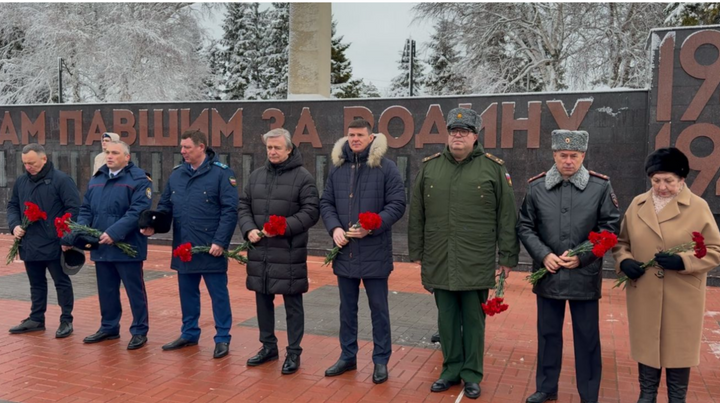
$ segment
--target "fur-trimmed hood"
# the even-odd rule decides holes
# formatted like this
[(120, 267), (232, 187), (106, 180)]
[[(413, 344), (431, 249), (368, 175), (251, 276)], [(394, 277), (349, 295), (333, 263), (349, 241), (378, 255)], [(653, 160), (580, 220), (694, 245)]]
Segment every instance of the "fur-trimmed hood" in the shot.
[[(372, 168), (381, 166), (381, 162), (387, 151), (387, 140), (385, 135), (381, 133), (374, 133), (375, 137), (371, 144), (362, 152), (358, 156), (361, 162), (367, 160), (367, 166)], [(345, 136), (335, 142), (331, 155), (332, 161), (335, 166), (339, 167), (351, 158), (353, 153), (348, 143), (348, 138)]]

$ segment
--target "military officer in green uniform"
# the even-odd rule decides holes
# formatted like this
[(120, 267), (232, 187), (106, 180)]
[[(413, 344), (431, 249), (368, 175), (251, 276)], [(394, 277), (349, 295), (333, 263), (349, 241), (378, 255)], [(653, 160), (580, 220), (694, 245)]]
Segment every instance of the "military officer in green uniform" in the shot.
[(502, 160), (484, 151), (477, 134), (482, 121), (475, 111), (458, 107), (450, 111), (447, 118), (448, 142), (444, 151), (425, 159), (422, 167), (415, 180), (410, 209), (408, 237), (410, 260), (421, 264), (422, 283), (425, 288), (433, 290), (438, 310), (438, 323), (443, 356), (442, 372), (439, 379), (430, 387), (433, 392), (442, 392), (463, 380), (465, 396), (476, 400), (480, 394), (479, 382), (483, 379), (483, 367), (485, 316), (480, 304), (487, 300), (489, 290), (495, 286), (496, 264), (496, 251), (499, 255), (499, 269), (507, 274), (518, 263), (519, 245), (515, 231), (517, 215), (511, 180)]

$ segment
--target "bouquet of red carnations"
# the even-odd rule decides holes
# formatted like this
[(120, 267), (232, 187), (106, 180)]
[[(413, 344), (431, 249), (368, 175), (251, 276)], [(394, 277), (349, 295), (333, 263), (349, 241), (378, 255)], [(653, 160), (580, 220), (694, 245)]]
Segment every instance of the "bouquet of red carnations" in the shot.
[[(352, 225), (349, 229), (357, 229), (362, 228), (368, 231), (372, 231), (380, 228), (382, 224), (382, 219), (377, 213), (369, 212), (360, 213), (358, 217), (358, 222)], [(323, 266), (329, 265), (337, 256), (340, 252), (341, 246), (337, 246), (331, 249), (330, 249), (324, 260)], [(346, 239), (351, 239), (346, 236)]]
[(494, 288), (494, 297), (481, 304), (483, 310), (486, 315), (491, 316), (498, 314), (507, 310), (509, 305), (504, 303), (504, 288), (506, 279), (504, 270), (501, 270)]
[[(696, 257), (700, 259), (706, 256), (707, 252), (706, 246), (704, 243), (704, 238), (700, 232), (692, 232), (692, 241), (687, 243), (682, 244), (662, 252), (662, 253), (673, 254), (677, 254), (679, 253), (693, 250)], [(621, 286), (625, 289), (630, 278), (626, 276), (622, 276), (617, 279), (613, 289)], [(640, 266), (640, 267), (645, 270), (656, 263), (654, 259), (653, 259)]]
[[(598, 233), (596, 232), (591, 232), (587, 241), (583, 242), (575, 248), (568, 251), (568, 257), (575, 256), (587, 252), (592, 252), (595, 256), (599, 258), (603, 257), (605, 253), (614, 247), (617, 243), (617, 236), (610, 232), (604, 230)], [(548, 272), (549, 271), (544, 267), (525, 277), (532, 285), (536, 285)]]
[[(280, 235), (284, 235), (286, 231), (287, 227), (287, 222), (285, 217), (275, 215), (271, 215), (268, 222), (263, 225), (263, 229), (258, 234), (261, 239), (267, 235), (275, 236)], [(246, 251), (253, 248), (253, 244), (248, 240), (239, 245), (235, 250), (239, 252), (242, 251)]]
[[(78, 224), (71, 220), (71, 213), (67, 213), (60, 217), (56, 218), (54, 222), (58, 237), (62, 238), (66, 234), (86, 234), (98, 238), (102, 237), (102, 232), (88, 226)], [(137, 257), (137, 252), (130, 244), (123, 242), (115, 242), (112, 244), (119, 248), (122, 252), (131, 257)]]
[[(24, 204), (26, 208), (23, 214), (20, 227), (25, 231), (31, 224), (40, 220), (47, 220), (47, 213), (41, 210), (37, 204), (30, 202), (25, 202)], [(13, 261), (19, 252), (19, 248), (22, 238), (15, 238), (14, 242), (6, 259), (6, 264), (10, 265)]]

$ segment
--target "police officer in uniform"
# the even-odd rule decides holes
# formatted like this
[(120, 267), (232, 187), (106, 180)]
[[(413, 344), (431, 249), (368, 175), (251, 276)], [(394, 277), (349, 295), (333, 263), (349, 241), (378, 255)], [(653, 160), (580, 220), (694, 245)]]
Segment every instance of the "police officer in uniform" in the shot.
[[(216, 331), (214, 358), (220, 358), (229, 354), (230, 332), (232, 317), (227, 282), (228, 261), (222, 254), (228, 248), (238, 219), (238, 196), (236, 179), (232, 170), (226, 165), (219, 162), (214, 151), (207, 146), (207, 134), (192, 129), (181, 134), (181, 153), (185, 162), (175, 167), (169, 179), (158, 206), (158, 210), (173, 215), (173, 248), (188, 242), (195, 246), (211, 246), (210, 252), (193, 255), (191, 262), (182, 262), (179, 257), (172, 257), (171, 268), (178, 271), (179, 292), (183, 319), (180, 338), (162, 346), (163, 350), (173, 350), (198, 344), (201, 331), (198, 325), (200, 314), (200, 280), (204, 280), (211, 298)], [(153, 227), (142, 228), (143, 235), (152, 236), (155, 232)]]
[(450, 111), (447, 118), (448, 142), (444, 151), (425, 159), (422, 167), (415, 180), (410, 209), (408, 236), (410, 260), (420, 264), (423, 287), (433, 291), (438, 309), (438, 321), (443, 357), (442, 372), (439, 379), (430, 387), (432, 392), (442, 392), (463, 380), (465, 396), (476, 400), (481, 394), (479, 383), (484, 377), (483, 367), (485, 319), (481, 306), (487, 299), (489, 290), (495, 286), (496, 264), (496, 251), (499, 256), (499, 269), (508, 274), (518, 261), (519, 246), (515, 232), (517, 216), (511, 180), (502, 160), (485, 152), (477, 137), (482, 121), (474, 110), (457, 108)]
[(554, 130), (552, 134), (552, 147), (555, 164), (549, 171), (530, 179), (517, 226), (517, 234), (533, 260), (533, 271), (545, 266), (549, 272), (532, 288), (537, 297), (538, 359), (536, 370), (536, 392), (527, 398), (527, 403), (540, 403), (550, 400), (557, 400), (558, 383), (562, 360), (562, 336), (566, 301), (569, 301), (572, 318), (577, 388), (583, 403), (597, 402), (598, 398), (602, 368), (599, 329), (599, 301), (601, 297), (602, 259), (589, 252), (572, 257), (568, 257), (568, 251), (586, 241), (591, 231), (598, 232), (604, 230), (615, 233), (618, 229), (620, 216), (617, 201), (607, 176), (586, 170), (583, 163), (588, 144), (588, 133), (584, 131)]
[[(54, 168), (52, 162), (48, 162), (44, 147), (38, 144), (28, 144), (23, 148), (21, 158), (27, 174), (18, 177), (13, 187), (12, 195), (7, 205), (7, 216), (8, 226), (15, 237), (21, 239), (19, 254), (24, 263), (30, 284), (31, 300), (31, 315), (9, 331), (12, 335), (45, 330), (45, 314), (47, 306), (47, 284), (46, 273), (50, 272), (54, 282), (61, 311), (60, 325), (56, 333), (56, 338), (65, 338), (73, 332), (73, 315), (74, 296), (71, 280), (61, 267), (61, 252), (59, 240), (53, 225), (54, 219), (68, 213), (76, 218), (80, 204), (80, 195), (76, 185), (68, 175)], [(38, 205), (41, 210), (47, 213), (47, 219), (33, 223), (24, 231), (21, 226), (25, 202), (32, 202)]]
[[(147, 295), (143, 275), (143, 263), (147, 256), (147, 238), (139, 233), (138, 219), (141, 212), (151, 207), (151, 182), (145, 171), (130, 162), (130, 149), (123, 141), (112, 141), (105, 146), (106, 162), (94, 175), (89, 182), (80, 211), (77, 222), (103, 232), (97, 241), (97, 249), (93, 243), (86, 248), (91, 249), (91, 260), (95, 262), (97, 277), (98, 292), (101, 314), (101, 326), (95, 334), (86, 337), (83, 341), (88, 344), (119, 338), (122, 307), (120, 296), (120, 287), (121, 281), (127, 293), (133, 317), (130, 332), (132, 337), (126, 349), (133, 350), (143, 347), (147, 343), (148, 321)], [(138, 254), (134, 257), (127, 255), (116, 246), (114, 242), (123, 242), (129, 244)], [(63, 250), (69, 250), (71, 246), (63, 246)], [(70, 243), (76, 243), (71, 235)]]

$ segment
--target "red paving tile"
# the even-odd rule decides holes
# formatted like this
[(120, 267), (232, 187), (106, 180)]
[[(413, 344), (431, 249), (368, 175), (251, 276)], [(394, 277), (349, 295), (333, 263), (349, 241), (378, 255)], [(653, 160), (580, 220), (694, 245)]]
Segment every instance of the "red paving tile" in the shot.
[[(150, 331), (148, 346), (136, 351), (126, 351), (130, 314), (125, 295), (122, 339), (91, 345), (82, 345), (82, 336), (95, 332), (99, 322), (99, 308), (96, 296), (75, 300), (75, 334), (66, 340), (54, 339), (54, 319), (60, 314), (57, 306), (48, 306), (47, 332), (12, 336), (0, 330), (0, 399), (18, 402), (147, 402), (202, 403), (241, 402), (456, 402), (463, 389), (458, 385), (443, 393), (429, 393), (430, 384), (439, 377), (442, 357), (439, 350), (395, 345), (389, 366), (390, 380), (381, 386), (372, 384), (372, 343), (360, 341), (357, 370), (334, 378), (324, 378), (324, 370), (336, 360), (340, 351), (337, 338), (306, 334), (301, 371), (291, 376), (280, 375), (282, 360), (249, 369), (244, 362), (259, 349), (257, 329), (237, 326), (232, 329), (231, 355), (221, 360), (213, 360), (213, 325), (210, 300), (203, 290), (201, 325), (204, 331), (198, 346), (171, 352), (161, 351), (160, 346), (178, 336), (181, 319), (176, 280), (168, 266), (171, 247), (151, 245), (145, 268), (168, 272), (168, 276), (147, 283), (150, 306)], [(506, 296), (511, 308), (503, 314), (488, 319), (486, 342), (486, 377), (481, 384), (482, 395), (478, 402), (521, 403), (534, 389), (536, 351), (535, 298), (522, 273), (515, 273), (509, 277)], [(628, 403), (637, 401), (637, 364), (630, 359), (624, 292), (612, 289), (612, 281), (606, 279), (601, 304), (601, 334), (603, 350), (603, 376), (600, 402)], [(719, 402), (720, 390), (720, 289), (710, 288), (707, 294), (707, 311), (700, 366), (692, 370), (688, 402)], [(254, 295), (245, 289), (245, 269), (232, 261), (229, 282), (234, 323), (239, 323), (255, 316)], [(573, 342), (568, 311), (565, 329), (565, 350), (559, 388), (560, 403), (579, 403), (574, 378)], [(425, 294), (416, 264), (397, 263), (389, 281), (391, 291)], [(0, 328), (7, 329), (27, 316), (29, 302), (0, 299)], [(321, 266), (322, 257), (309, 257), (310, 290), (337, 283), (332, 270)], [(0, 296), (3, 276), (24, 273), (22, 262), (0, 267)], [(12, 238), (0, 234), (0, 256), (6, 256)], [(280, 348), (284, 348), (285, 335), (279, 331)], [(666, 393), (662, 385), (659, 401), (666, 401)]]

